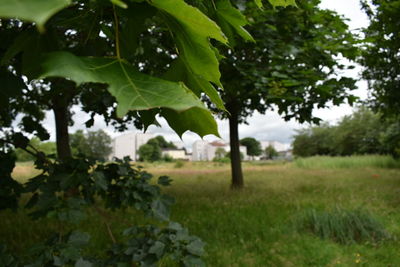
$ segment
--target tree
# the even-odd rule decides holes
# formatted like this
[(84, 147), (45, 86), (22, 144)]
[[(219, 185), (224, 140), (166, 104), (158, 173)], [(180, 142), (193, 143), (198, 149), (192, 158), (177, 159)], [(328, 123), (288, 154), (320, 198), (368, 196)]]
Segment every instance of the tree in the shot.
[(160, 145), (157, 138), (151, 138), (146, 144), (141, 146), (138, 151), (139, 156), (139, 160), (144, 161), (154, 162), (155, 161), (161, 160), (162, 156), (162, 153)]
[(278, 153), (272, 145), (269, 145), (269, 146), (265, 148), (265, 153), (266, 159), (272, 160), (273, 159), (279, 155)]
[(391, 154), (396, 156), (396, 151), (400, 134), (398, 130), (398, 123), (392, 120), (383, 120), (381, 114), (377, 114), (370, 110), (364, 107), (359, 107), (353, 114), (345, 116), (335, 125), (323, 124), (319, 126), (314, 126), (301, 130), (294, 136), (293, 149), (294, 155), (304, 157), (318, 155), (347, 156), (359, 154)]
[(363, 49), (359, 60), (364, 69), (362, 73), (362, 77), (367, 80), (372, 97), (370, 102), (375, 109), (380, 111), (387, 116), (398, 116), (400, 104), (400, 87), (399, 83), (400, 67), (400, 59), (398, 55), (400, 48), (400, 31), (398, 23), (398, 19), (400, 15), (400, 1), (396, 0), (390, 1), (366, 1), (361, 1), (363, 9), (370, 19), (370, 24), (364, 31), (365, 36)]
[[(80, 103), (83, 110), (92, 115), (85, 125), (92, 126), (95, 115), (100, 114), (111, 124), (122, 130), (132, 119), (144, 128), (155, 122), (155, 116), (159, 114), (165, 118), (173, 129), (180, 135), (189, 129), (201, 135), (212, 134), (218, 135), (216, 124), (210, 112), (198, 97), (203, 94), (208, 95), (218, 108), (224, 109), (223, 103), (212, 84), (221, 86), (218, 58), (215, 47), (219, 41), (224, 46), (229, 42), (217, 24), (223, 24), (225, 31), (230, 30), (249, 38), (243, 27), (246, 23), (239, 10), (230, 5), (228, 1), (219, 1), (225, 8), (219, 10), (225, 15), (216, 20), (214, 2), (192, 1), (193, 7), (182, 0), (163, 0), (141, 1), (101, 0), (93, 1), (75, 0), (53, 1), (11, 0), (0, 6), (0, 78), (2, 82), (2, 96), (0, 106), (0, 158), (2, 162), (1, 175), (1, 208), (16, 208), (22, 190), (32, 196), (27, 205), (35, 211), (31, 216), (57, 218), (61, 225), (67, 221), (78, 225), (84, 215), (83, 210), (97, 199), (102, 199), (107, 209), (124, 209), (135, 207), (145, 214), (170, 223), (159, 223), (167, 226), (160, 228), (155, 226), (141, 227), (134, 226), (124, 231), (128, 242), (115, 244), (112, 251), (103, 254), (111, 257), (95, 264), (108, 266), (121, 265), (155, 265), (157, 261), (175, 252), (177, 264), (194, 265), (203, 265), (198, 257), (203, 247), (201, 241), (191, 236), (178, 224), (169, 221), (168, 210), (171, 201), (161, 193), (159, 188), (148, 183), (151, 175), (130, 166), (129, 159), (110, 164), (97, 164), (87, 158), (72, 157), (68, 128), (72, 122), (70, 108), (73, 104)], [(75, 231), (64, 235), (60, 229), (56, 239), (38, 247), (34, 265), (42, 266), (59, 265), (91, 266), (90, 258), (84, 258), (80, 245), (90, 238), (86, 234)], [(31, 179), (24, 187), (12, 179), (11, 173), (15, 164), (13, 148), (21, 148), (36, 158), (35, 165), (43, 173)], [(44, 110), (52, 110), (55, 116), (56, 130), (57, 159), (49, 160), (46, 155), (29, 144), (28, 133), (47, 141), (49, 136), (42, 123), (45, 116)], [(14, 127), (14, 119), (22, 117), (18, 132)], [(164, 185), (169, 183), (168, 177), (160, 177), (158, 184)], [(274, 3), (283, 3), (295, 1), (269, 0)], [(21, 262), (11, 263), (17, 266), (28, 264)], [(136, 257), (138, 250), (141, 254), (140, 259)], [(261, 8), (261, 0), (255, 1)], [(110, 230), (110, 238), (116, 243)], [(170, 237), (181, 236), (179, 240)]]
[(70, 144), (72, 152), (72, 154), (77, 156), (77, 155), (81, 154), (83, 155), (87, 155), (90, 153), (89, 150), (88, 144), (83, 130), (78, 130), (75, 133), (71, 134), (70, 135)]
[(89, 131), (86, 138), (88, 147), (90, 148), (88, 156), (97, 160), (104, 161), (106, 161), (112, 151), (111, 141), (112, 141), (110, 136), (102, 130), (97, 130), (99, 131)]
[(140, 146), (138, 152), (140, 162), (141, 161), (145, 161), (152, 162), (153, 160), (152, 161), (154, 151), (154, 147), (153, 146), (148, 144), (143, 144), (145, 145)]
[(112, 141), (110, 136), (102, 130), (94, 131), (88, 131), (86, 135), (82, 130), (78, 130), (73, 134), (70, 135), (70, 139), (71, 147), (73, 154), (77, 155), (81, 154), (93, 159), (100, 161), (106, 161), (108, 157), (112, 151), (111, 141)]
[(350, 115), (343, 117), (335, 128), (333, 135), (333, 141), (332, 143), (334, 154), (345, 156), (356, 154), (381, 154), (383, 151), (380, 142), (380, 136), (386, 126), (384, 121), (381, 121), (380, 115), (372, 112), (371, 110), (361, 107)]
[(261, 155), (262, 154), (262, 150), (260, 142), (256, 140), (257, 139), (251, 137), (247, 137), (240, 140), (240, 145), (242, 145), (246, 146), (247, 150), (247, 154), (252, 157)]
[(157, 140), (158, 144), (161, 149), (176, 149), (177, 147), (171, 142), (167, 142), (164, 138), (164, 137), (159, 135), (154, 138), (151, 139), (147, 142), (151, 142), (149, 141), (154, 139)]
[(223, 158), (226, 157), (227, 152), (226, 152), (224, 148), (220, 147), (218, 148), (217, 148), (215, 152), (215, 156), (213, 160), (218, 160)]
[(351, 33), (341, 17), (331, 10), (321, 10), (318, 6), (320, 0), (298, 1), (299, 8), (290, 7), (276, 11), (272, 9), (267, 9), (261, 13), (257, 12), (253, 3), (249, 1), (245, 4), (245, 14), (253, 23), (247, 28), (256, 41), (252, 44), (246, 43), (239, 39), (234, 39), (235, 47), (226, 51), (225, 58), (221, 63), (222, 83), (225, 89), (220, 91), (229, 113), (220, 113), (221, 118), (229, 118), (231, 151), (232, 183), (232, 188), (241, 188), (244, 184), (240, 160), (238, 124), (246, 122), (247, 117), (257, 111), (262, 114), (271, 109), (276, 109), (287, 120), (293, 118), (301, 122), (310, 121), (318, 123), (319, 119), (314, 117), (312, 112), (315, 107), (321, 108), (331, 104), (338, 105), (347, 100), (351, 105), (356, 98), (348, 93), (356, 87), (354, 79), (338, 75), (341, 70), (353, 67), (343, 65), (336, 59), (339, 54), (345, 59), (354, 60), (357, 54), (357, 49), (354, 45), (355, 41)]
[[(56, 155), (56, 144), (53, 142), (41, 142), (37, 137), (33, 137), (29, 142), (29, 145), (34, 147), (46, 154), (49, 155)], [(19, 148), (15, 150), (15, 152), (17, 161), (31, 161), (35, 160), (35, 157), (24, 150), (20, 148)]]

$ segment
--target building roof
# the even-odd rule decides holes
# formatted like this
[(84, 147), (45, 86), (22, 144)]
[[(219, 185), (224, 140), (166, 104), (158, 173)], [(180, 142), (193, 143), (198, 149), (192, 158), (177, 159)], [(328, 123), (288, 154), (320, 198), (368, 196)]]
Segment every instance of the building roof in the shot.
[(226, 146), (226, 144), (220, 141), (214, 141), (210, 143), (209, 144), (216, 147), (222, 147)]

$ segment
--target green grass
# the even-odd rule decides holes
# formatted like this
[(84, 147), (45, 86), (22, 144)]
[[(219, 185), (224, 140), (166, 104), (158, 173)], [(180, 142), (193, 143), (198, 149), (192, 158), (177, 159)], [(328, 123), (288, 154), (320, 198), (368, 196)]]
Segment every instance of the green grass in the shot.
[[(172, 186), (166, 189), (167, 193), (174, 196), (177, 202), (172, 211), (172, 219), (181, 223), (188, 227), (191, 233), (200, 237), (207, 243), (205, 259), (208, 266), (361, 266), (400, 266), (400, 243), (397, 238), (400, 234), (400, 169), (375, 167), (370, 165), (354, 168), (328, 168), (313, 166), (313, 168), (299, 168), (295, 162), (277, 165), (244, 163), (244, 168), (246, 188), (240, 193), (229, 190), (230, 177), (229, 164), (186, 162), (182, 168), (174, 168), (174, 163), (160, 165), (154, 164), (145, 164), (149, 171), (157, 175), (169, 174), (174, 181)], [(310, 210), (325, 212), (332, 212), (338, 205), (345, 210), (356, 210), (360, 207), (380, 223), (393, 238), (387, 239), (377, 243), (369, 242), (352, 243), (345, 245), (330, 239), (322, 239), (309, 231), (299, 231), (298, 222)], [(9, 211), (2, 211), (0, 215), (0, 242), (5, 242), (16, 252), (24, 250), (47, 235), (49, 230), (56, 227), (55, 223), (47, 220), (32, 223), (23, 210), (16, 214)], [(93, 211), (88, 211), (93, 221), (88, 221), (82, 226), (93, 235), (93, 243), (89, 249), (96, 250), (110, 243), (105, 226)], [(129, 223), (142, 222), (142, 218), (131, 211), (114, 213), (110, 222), (117, 239), (121, 237), (117, 234)]]
[(299, 158), (294, 161), (295, 165), (300, 168), (311, 169), (331, 169), (354, 168), (363, 168), (367, 167), (380, 168), (400, 168), (400, 161), (394, 159), (390, 156), (372, 155), (364, 155), (360, 156), (339, 157), (323, 156), (317, 156), (306, 158)]

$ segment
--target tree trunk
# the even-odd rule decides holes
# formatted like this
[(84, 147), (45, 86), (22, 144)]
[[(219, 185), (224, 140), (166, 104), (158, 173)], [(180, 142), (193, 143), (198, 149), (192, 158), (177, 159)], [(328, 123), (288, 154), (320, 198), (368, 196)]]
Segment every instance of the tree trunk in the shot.
[(71, 81), (65, 79), (59, 78), (51, 79), (52, 87), (52, 107), (55, 117), (56, 135), (56, 139), (57, 155), (60, 160), (64, 160), (72, 157), (69, 139), (69, 135), (68, 130), (70, 113), (69, 112), (69, 108), (73, 101), (73, 99), (76, 94), (76, 89), (75, 84)]
[(230, 146), (231, 152), (230, 150), (231, 164), (232, 180), (231, 187), (233, 189), (240, 189), (244, 187), (243, 175), (241, 165), (240, 148), (238, 129), (238, 113), (234, 110), (229, 110), (230, 114), (229, 120), (230, 132)]
[(58, 99), (54, 99), (53, 104), (53, 110), (55, 117), (56, 135), (56, 139), (57, 155), (60, 160), (64, 160), (72, 156), (70, 146), (68, 128), (68, 122), (69, 118), (68, 113), (68, 105), (67, 101)]

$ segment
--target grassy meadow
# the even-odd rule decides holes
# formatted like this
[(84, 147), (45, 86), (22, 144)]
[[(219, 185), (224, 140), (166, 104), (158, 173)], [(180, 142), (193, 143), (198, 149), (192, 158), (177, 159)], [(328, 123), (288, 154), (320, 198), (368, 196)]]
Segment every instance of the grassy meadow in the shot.
[[(208, 266), (400, 266), (400, 171), (398, 162), (386, 157), (373, 156), (369, 157), (334, 158), (318, 157), (298, 160), (289, 163), (281, 162), (245, 162), (243, 166), (246, 186), (241, 192), (229, 190), (230, 174), (229, 164), (206, 162), (198, 162), (143, 164), (145, 168), (156, 176), (168, 174), (173, 180), (173, 184), (164, 190), (177, 199), (172, 211), (172, 219), (188, 227), (191, 233), (201, 237), (206, 243), (206, 254), (204, 259)], [(28, 248), (33, 243), (45, 237), (49, 230), (56, 227), (53, 221), (47, 220), (32, 222), (23, 211), (16, 212), (2, 211), (0, 215), (0, 231), (1, 241), (7, 244), (17, 253)], [(371, 218), (384, 228), (387, 234), (386, 238), (378, 241), (368, 240), (357, 242), (340, 243), (330, 237), (322, 238), (314, 234), (307, 228), (301, 228), (302, 220), (310, 211), (317, 224), (321, 222), (321, 230), (335, 220), (338, 228), (355, 227)], [(93, 235), (93, 250), (105, 246), (110, 243), (105, 226), (97, 216), (89, 210), (93, 220), (82, 226)], [(139, 223), (144, 220), (133, 211), (114, 213), (109, 222), (118, 237), (118, 232), (126, 227), (129, 222)], [(24, 182), (35, 171), (30, 163), (17, 165), (14, 172), (14, 178)], [(339, 210), (348, 211), (356, 217), (354, 221), (349, 221), (349, 225), (339, 222), (336, 212)], [(364, 211), (368, 218), (359, 216), (352, 211)], [(316, 217), (318, 213), (331, 215), (323, 217)]]

